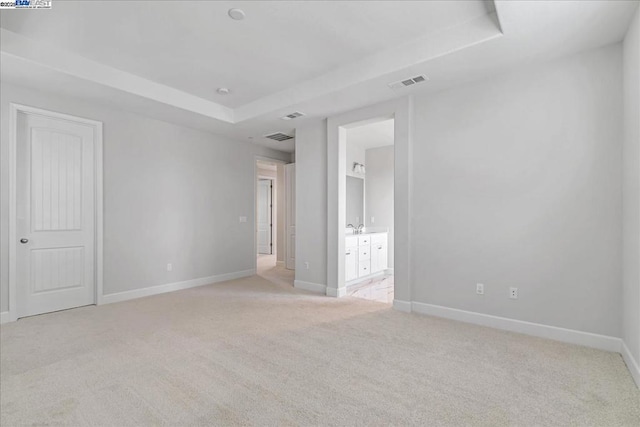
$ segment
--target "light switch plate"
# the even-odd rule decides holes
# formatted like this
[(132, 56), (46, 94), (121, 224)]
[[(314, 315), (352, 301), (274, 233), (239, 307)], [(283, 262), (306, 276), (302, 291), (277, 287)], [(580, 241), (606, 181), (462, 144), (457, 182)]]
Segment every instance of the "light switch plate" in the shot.
[(240, 216), (239, 218), (239, 222), (242, 223), (246, 223), (247, 221), (247, 217), (245, 216)]

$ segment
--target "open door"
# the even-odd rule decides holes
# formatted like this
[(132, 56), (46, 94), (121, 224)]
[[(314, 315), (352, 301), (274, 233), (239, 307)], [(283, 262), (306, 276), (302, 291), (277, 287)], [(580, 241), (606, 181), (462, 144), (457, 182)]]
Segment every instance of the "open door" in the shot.
[(272, 203), (272, 181), (268, 179), (258, 179), (257, 200), (257, 243), (258, 253), (271, 255), (273, 250), (272, 246), (273, 235), (272, 230), (273, 226)]

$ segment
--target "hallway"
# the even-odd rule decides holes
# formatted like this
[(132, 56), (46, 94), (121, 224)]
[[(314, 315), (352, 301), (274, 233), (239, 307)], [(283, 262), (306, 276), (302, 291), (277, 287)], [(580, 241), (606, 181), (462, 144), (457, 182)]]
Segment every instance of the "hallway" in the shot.
[(284, 265), (277, 265), (276, 260), (276, 255), (267, 255), (259, 254), (257, 260), (257, 275), (276, 284), (293, 287), (294, 283), (294, 277), (295, 273), (294, 270), (289, 270), (284, 267)]

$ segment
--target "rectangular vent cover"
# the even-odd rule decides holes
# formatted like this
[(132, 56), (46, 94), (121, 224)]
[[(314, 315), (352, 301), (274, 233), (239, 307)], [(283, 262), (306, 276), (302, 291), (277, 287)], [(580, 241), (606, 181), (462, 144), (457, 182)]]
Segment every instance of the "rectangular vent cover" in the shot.
[(267, 135), (263, 137), (277, 141), (284, 141), (288, 140), (293, 139), (293, 137), (289, 135), (279, 132)]
[(424, 75), (421, 75), (414, 77), (395, 82), (388, 84), (388, 86), (392, 89), (398, 89), (404, 87), (410, 86), (427, 81), (428, 77)]
[(304, 113), (300, 112), (294, 112), (292, 113), (281, 117), (281, 119), (286, 120), (291, 120), (305, 115)]

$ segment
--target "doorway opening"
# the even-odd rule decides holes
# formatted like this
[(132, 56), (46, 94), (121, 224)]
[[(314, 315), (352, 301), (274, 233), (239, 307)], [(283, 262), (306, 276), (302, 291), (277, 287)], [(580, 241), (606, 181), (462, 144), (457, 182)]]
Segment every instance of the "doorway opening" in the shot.
[(394, 278), (393, 274), (394, 256), (394, 118), (381, 118), (345, 127), (346, 146), (345, 207), (345, 250), (344, 255), (346, 295), (391, 304), (394, 298)]
[(287, 246), (286, 225), (286, 185), (285, 174), (287, 165), (283, 162), (260, 157), (255, 163), (255, 223), (256, 273), (261, 276), (273, 282), (292, 286), (294, 272), (286, 269)]
[(409, 213), (411, 190), (410, 184), (412, 171), (411, 153), (412, 147), (412, 98), (404, 97), (341, 114), (327, 119), (327, 284), (326, 295), (336, 297), (346, 296), (345, 266), (346, 250), (346, 183), (346, 135), (349, 128), (390, 119), (394, 120), (393, 132), (394, 173), (393, 270), (394, 281), (393, 292), (393, 307), (398, 310), (411, 311), (411, 258), (410, 254), (412, 219)]

